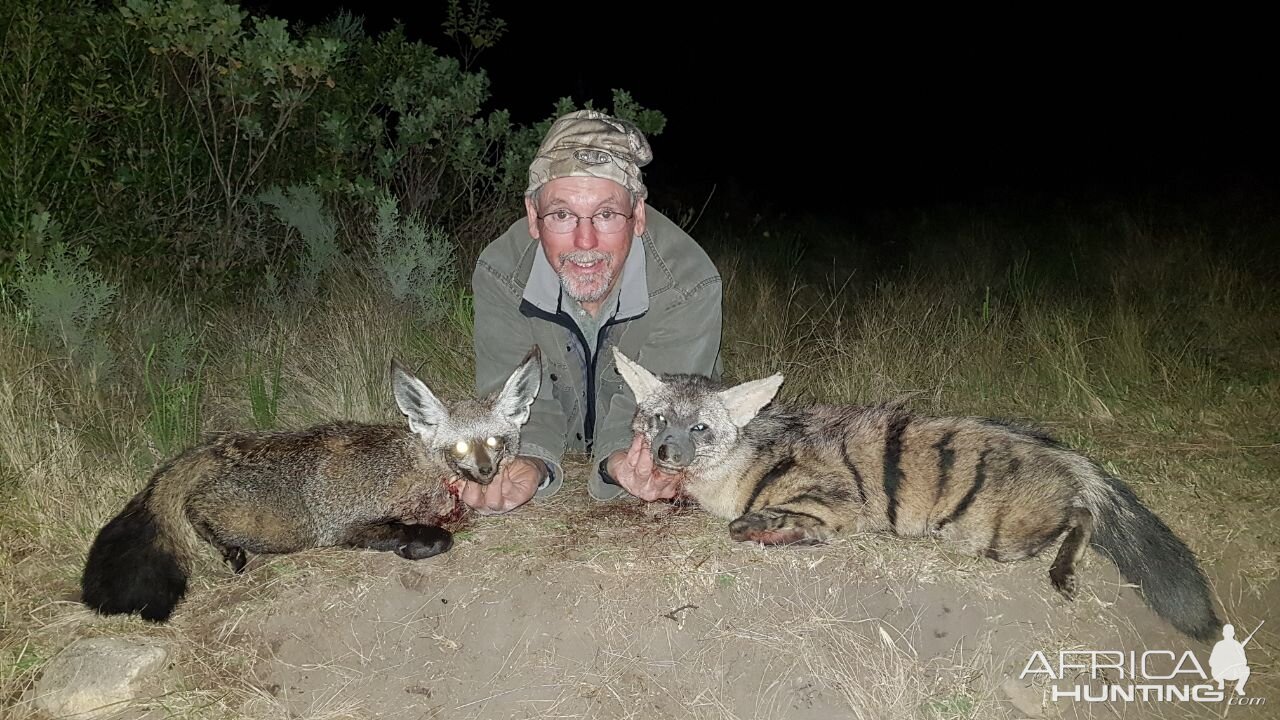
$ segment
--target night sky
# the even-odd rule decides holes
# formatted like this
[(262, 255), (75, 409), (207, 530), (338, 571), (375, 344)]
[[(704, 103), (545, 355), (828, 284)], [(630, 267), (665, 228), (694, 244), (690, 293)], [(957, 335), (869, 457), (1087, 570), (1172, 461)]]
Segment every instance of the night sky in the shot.
[[(642, 105), (662, 110), (669, 120), (665, 133), (651, 139), (656, 159), (645, 171), (656, 196), (676, 186), (694, 196), (737, 187), (776, 208), (843, 211), (849, 208), (982, 200), (1014, 193), (1118, 195), (1133, 191), (1201, 195), (1222, 190), (1271, 190), (1277, 186), (1276, 58), (1260, 18), (1157, 15), (1128, 19), (1071, 5), (1040, 9), (1041, 15), (933, 16), (920, 9), (893, 16), (859, 9), (795, 11), (799, 3), (760, 4), (753, 13), (735, 4), (661, 3), (494, 3), (490, 7), (509, 24), (500, 46), (480, 56), (479, 64), (490, 75), (494, 107), (506, 107), (523, 123), (547, 117), (556, 99), (565, 95), (607, 106), (612, 87), (627, 88)], [(375, 32), (399, 17), (413, 36), (452, 53), (454, 46), (440, 31), (445, 2), (348, 4)], [(318, 21), (345, 3), (330, 0), (302, 3), (277, 0), (245, 3), (293, 20)]]

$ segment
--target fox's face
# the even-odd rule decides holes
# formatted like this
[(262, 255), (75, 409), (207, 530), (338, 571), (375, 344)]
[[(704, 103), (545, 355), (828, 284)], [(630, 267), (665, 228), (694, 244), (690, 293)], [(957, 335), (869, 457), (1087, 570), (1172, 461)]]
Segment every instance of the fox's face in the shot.
[(483, 484), (489, 484), (501, 468), (503, 461), (519, 453), (521, 428), (528, 419), (531, 406), (538, 394), (541, 381), (540, 350), (535, 346), (511, 375), (500, 392), (484, 400), (465, 400), (448, 409), (438, 400), (425, 384), (394, 361), (392, 368), (394, 394), (398, 405), (408, 419), (410, 430), (418, 435), (434, 456), (441, 458), (455, 476)]
[(773, 398), (784, 378), (779, 374), (726, 389), (715, 387), (707, 378), (693, 375), (675, 375), (659, 378), (614, 348), (618, 371), (637, 399), (637, 411), (633, 420), (633, 430), (647, 438), (655, 465), (671, 471), (694, 470), (720, 462), (737, 443), (740, 430)]

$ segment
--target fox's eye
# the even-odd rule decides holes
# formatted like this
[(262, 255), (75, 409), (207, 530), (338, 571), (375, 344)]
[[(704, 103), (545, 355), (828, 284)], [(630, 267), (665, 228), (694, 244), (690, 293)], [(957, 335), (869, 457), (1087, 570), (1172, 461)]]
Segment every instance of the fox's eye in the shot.
[(704, 432), (708, 430), (708, 426), (702, 423), (698, 423), (690, 427), (691, 432)]
[(465, 440), (461, 440), (457, 442), (454, 448), (456, 454), (461, 455), (465, 455), (470, 448), (469, 444)]
[(654, 415), (654, 420), (656, 424), (662, 425), (666, 423), (665, 417), (660, 413)]
[(486, 439), (485, 443), (488, 447), (492, 448), (496, 448), (499, 444), (499, 440), (495, 437), (490, 436)]

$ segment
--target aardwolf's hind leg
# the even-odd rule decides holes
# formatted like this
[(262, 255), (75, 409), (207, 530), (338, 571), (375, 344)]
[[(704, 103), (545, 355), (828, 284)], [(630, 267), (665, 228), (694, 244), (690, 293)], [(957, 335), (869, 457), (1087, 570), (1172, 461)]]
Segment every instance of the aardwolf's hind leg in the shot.
[(766, 545), (791, 544), (815, 544), (826, 540), (830, 534), (826, 522), (815, 515), (781, 506), (773, 506), (746, 513), (729, 524), (730, 538), (736, 541), (755, 541)]
[(1093, 516), (1088, 510), (1074, 507), (1068, 520), (1069, 530), (1050, 569), (1050, 579), (1053, 586), (1068, 600), (1073, 599), (1077, 586), (1074, 567), (1088, 547), (1094, 526)]
[(445, 552), (451, 548), (452, 536), (447, 530), (433, 525), (409, 525), (393, 522), (376, 523), (354, 527), (349, 530), (343, 541), (346, 545), (384, 551), (391, 551), (402, 557), (413, 560), (423, 559)]

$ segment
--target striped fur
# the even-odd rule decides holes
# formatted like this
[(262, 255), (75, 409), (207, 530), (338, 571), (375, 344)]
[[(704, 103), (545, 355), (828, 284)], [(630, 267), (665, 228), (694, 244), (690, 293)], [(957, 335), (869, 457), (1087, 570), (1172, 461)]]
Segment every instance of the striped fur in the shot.
[[(896, 406), (787, 406), (771, 401), (783, 379), (778, 375), (725, 389), (700, 376), (678, 375), (656, 377), (618, 352), (618, 368), (638, 399), (632, 429), (647, 436), (655, 464), (685, 474), (684, 493), (706, 510), (728, 521), (732, 539), (773, 544), (820, 542), (841, 533), (884, 532), (903, 537), (937, 536), (963, 552), (1007, 563), (1035, 556), (1053, 545), (1058, 548), (1049, 573), (1052, 585), (1069, 600), (1076, 593), (1075, 564), (1090, 545), (1111, 559), (1155, 611), (1187, 635), (1204, 641), (1221, 635), (1205, 577), (1190, 549), (1122, 483), (1089, 459), (1036, 430), (985, 418), (921, 416)], [(663, 460), (668, 442), (692, 447), (678, 464)]]

